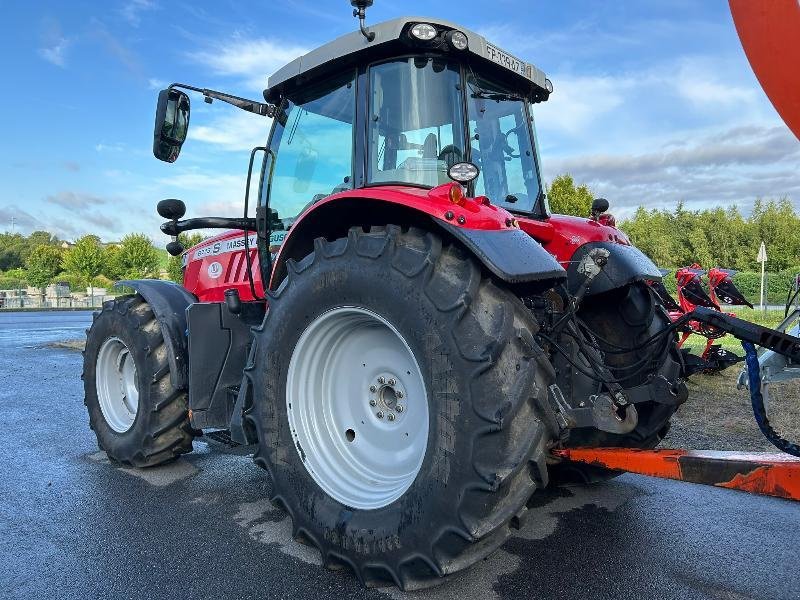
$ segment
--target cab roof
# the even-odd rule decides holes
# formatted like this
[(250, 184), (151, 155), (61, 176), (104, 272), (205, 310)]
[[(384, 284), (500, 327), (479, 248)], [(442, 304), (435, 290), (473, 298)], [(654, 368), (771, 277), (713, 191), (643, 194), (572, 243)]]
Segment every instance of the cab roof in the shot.
[[(294, 90), (358, 65), (410, 54), (442, 54), (479, 66), (484, 73), (491, 72), (493, 76), (501, 79), (514, 90), (529, 97), (534, 102), (545, 101), (549, 96), (548, 81), (542, 71), (533, 65), (521, 60), (488, 41), (481, 35), (448, 21), (424, 17), (402, 17), (369, 26), (369, 32), (376, 34), (371, 42), (358, 30), (344, 35), (292, 61), (270, 76), (263, 96), (269, 102), (275, 102), (282, 96)], [(417, 23), (432, 24), (438, 31), (437, 38), (431, 42), (416, 41), (408, 32)], [(452, 30), (458, 30), (466, 35), (468, 42), (467, 50), (457, 50), (444, 43), (444, 34)]]

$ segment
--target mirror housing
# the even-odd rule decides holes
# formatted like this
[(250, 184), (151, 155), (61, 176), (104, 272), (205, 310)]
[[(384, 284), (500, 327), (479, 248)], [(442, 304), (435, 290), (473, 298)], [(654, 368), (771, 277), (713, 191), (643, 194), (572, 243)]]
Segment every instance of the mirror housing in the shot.
[(190, 102), (187, 94), (174, 88), (167, 88), (159, 93), (154, 129), (153, 153), (156, 158), (165, 162), (172, 163), (177, 159), (187, 134), (190, 114)]
[(596, 198), (593, 202), (591, 208), (591, 212), (593, 216), (598, 216), (606, 212), (609, 208), (610, 204), (608, 200), (604, 198)]
[(185, 215), (186, 209), (184, 202), (178, 199), (170, 198), (172, 199), (165, 199), (158, 202), (157, 209), (158, 214), (163, 218), (171, 220), (177, 220), (181, 218)]

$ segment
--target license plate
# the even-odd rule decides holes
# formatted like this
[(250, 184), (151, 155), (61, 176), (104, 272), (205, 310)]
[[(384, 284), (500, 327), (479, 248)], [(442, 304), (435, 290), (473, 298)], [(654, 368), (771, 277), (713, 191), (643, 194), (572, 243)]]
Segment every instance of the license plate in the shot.
[(530, 78), (526, 63), (516, 58), (512, 55), (492, 45), (487, 43), (486, 48), (486, 57), (490, 60), (500, 65), (525, 77)]

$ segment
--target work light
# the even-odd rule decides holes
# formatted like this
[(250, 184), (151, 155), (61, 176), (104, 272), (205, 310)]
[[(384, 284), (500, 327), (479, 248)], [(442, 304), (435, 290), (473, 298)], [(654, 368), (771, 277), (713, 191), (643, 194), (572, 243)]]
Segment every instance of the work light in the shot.
[(415, 38), (422, 41), (429, 41), (436, 37), (437, 31), (433, 25), (426, 23), (417, 23), (410, 30), (411, 35)]
[(447, 33), (447, 40), (452, 47), (460, 51), (466, 50), (468, 46), (468, 40), (466, 35), (462, 31), (454, 30)]

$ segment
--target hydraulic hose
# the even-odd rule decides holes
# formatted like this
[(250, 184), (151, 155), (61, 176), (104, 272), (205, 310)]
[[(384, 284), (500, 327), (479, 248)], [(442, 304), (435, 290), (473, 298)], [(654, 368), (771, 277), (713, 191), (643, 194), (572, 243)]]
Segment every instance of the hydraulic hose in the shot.
[(758, 357), (754, 344), (742, 340), (742, 345), (745, 352), (751, 401), (754, 416), (760, 430), (771, 443), (780, 450), (796, 457), (800, 457), (800, 446), (783, 438), (771, 426), (768, 419), (761, 390), (761, 377)]

